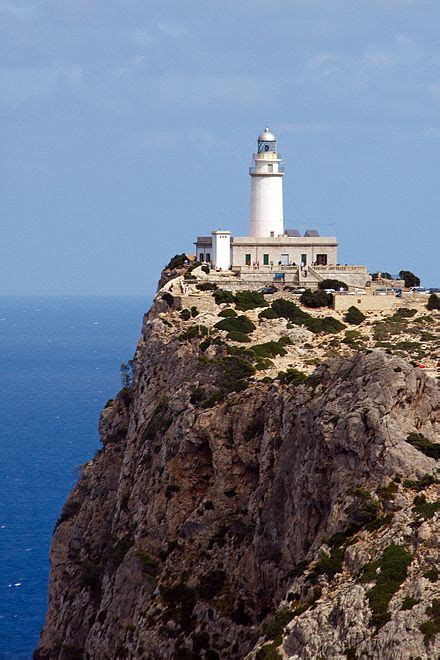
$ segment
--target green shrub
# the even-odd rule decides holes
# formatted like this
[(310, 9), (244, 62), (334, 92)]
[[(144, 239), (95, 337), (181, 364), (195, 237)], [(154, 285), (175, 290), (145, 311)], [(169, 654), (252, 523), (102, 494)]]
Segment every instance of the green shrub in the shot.
[(180, 254), (177, 254), (173, 257), (165, 268), (171, 270), (184, 267), (184, 261), (188, 261), (188, 256), (184, 253)]
[(255, 367), (249, 362), (237, 356), (226, 356), (219, 361), (219, 365), (221, 370), (221, 375), (219, 385), (227, 391), (240, 391), (245, 385), (245, 380), (255, 374)]
[(419, 630), (423, 633), (425, 642), (427, 645), (440, 631), (440, 599), (433, 599), (432, 603), (430, 607), (426, 608), (426, 612), (430, 618), (419, 626)]
[(289, 368), (285, 371), (279, 372), (278, 377), (281, 383), (290, 385), (295, 386), (300, 384), (307, 380), (307, 375), (304, 373), (294, 368)]
[(130, 548), (133, 544), (133, 539), (132, 535), (128, 533), (122, 537), (115, 540), (111, 548), (111, 555), (113, 559), (116, 563), (121, 563)]
[(371, 622), (379, 628), (391, 619), (388, 610), (388, 604), (406, 578), (407, 574), (408, 568), (413, 559), (412, 555), (399, 545), (391, 544), (384, 551), (380, 559), (377, 563), (377, 567), (380, 571), (374, 573), (374, 577), (375, 585), (366, 593), (373, 614)]
[(185, 341), (206, 336), (208, 333), (208, 328), (203, 325), (196, 325), (192, 326), (178, 337), (179, 341)]
[(223, 401), (225, 396), (225, 391), (221, 389), (216, 391), (211, 395), (201, 404), (201, 408), (207, 409), (215, 406)]
[(248, 334), (254, 331), (256, 327), (252, 321), (245, 315), (242, 315), (235, 318), (226, 318), (216, 323), (214, 327), (229, 332), (237, 331), (238, 332), (242, 332)]
[(284, 630), (287, 625), (295, 616), (294, 610), (286, 608), (278, 611), (275, 615), (272, 621), (266, 623), (263, 627), (263, 632), (266, 638), (271, 639), (277, 638), (283, 634)]
[(423, 577), (424, 577), (429, 580), (433, 583), (437, 582), (439, 574), (439, 572), (437, 568), (433, 567), (423, 573)]
[(262, 293), (251, 291), (238, 291), (235, 296), (236, 308), (241, 311), (246, 311), (257, 308), (266, 307), (268, 306), (268, 304), (264, 297)]
[(227, 338), (228, 340), (244, 343), (248, 343), (251, 341), (248, 335), (242, 332), (238, 331), (232, 331), (228, 333)]
[(161, 299), (165, 301), (169, 307), (172, 307), (174, 303), (174, 298), (170, 293), (166, 292), (161, 296)]
[(393, 315), (390, 320), (393, 321), (398, 321), (404, 318), (412, 318), (417, 312), (417, 310), (415, 309), (402, 308), (398, 308)]
[(279, 316), (288, 320), (297, 325), (302, 325), (314, 333), (331, 333), (338, 332), (346, 326), (333, 317), (317, 318), (313, 317), (299, 308), (295, 303), (282, 298), (273, 301), (272, 307)]
[(414, 498), (414, 505), (413, 510), (417, 516), (421, 517), (424, 520), (428, 520), (432, 518), (440, 509), (440, 500), (432, 502), (427, 502), (425, 495), (419, 495)]
[(419, 492), (423, 490), (437, 482), (437, 479), (433, 475), (429, 474), (425, 474), (421, 479), (417, 480), (411, 480), (407, 479), (403, 481), (403, 486)]
[(259, 313), (259, 319), (272, 319), (279, 318), (279, 314), (271, 307), (268, 307)]
[(282, 346), (293, 345), (293, 342), (290, 337), (286, 336), (282, 336), (278, 341), (279, 345)]
[(410, 444), (418, 450), (427, 456), (435, 459), (436, 460), (440, 460), (440, 443), (434, 443), (425, 438), (424, 436), (418, 433), (413, 432), (408, 435), (406, 442)]
[[(384, 279), (392, 280), (393, 279), (392, 275), (388, 272), (384, 271), (381, 272), (381, 277)], [(376, 272), (371, 274), (372, 275), (372, 279), (373, 281), (377, 281), (378, 280), (379, 272)]]
[(320, 282), (319, 281), (318, 288), (321, 290), (329, 289), (333, 289), (336, 291), (340, 290), (342, 288), (343, 290), (347, 290), (348, 288), (347, 284), (339, 280), (335, 279), (325, 279)]
[(344, 318), (347, 323), (354, 325), (358, 325), (364, 321), (366, 317), (358, 308), (354, 306), (350, 306), (347, 311)]
[(226, 308), (226, 309), (221, 310), (218, 314), (219, 317), (226, 318), (235, 318), (237, 315), (236, 311), (234, 309), (230, 308)]
[(406, 596), (403, 601), (400, 609), (403, 610), (408, 610), (412, 609), (415, 605), (419, 604), (421, 601), (410, 596)]
[(336, 574), (342, 572), (343, 560), (345, 548), (341, 547), (332, 548), (330, 555), (324, 554), (314, 568), (314, 573), (319, 575), (322, 574), (326, 574), (329, 579), (333, 579)]
[(201, 291), (216, 291), (218, 288), (217, 284), (216, 284), (212, 282), (206, 281), (196, 285), (196, 288)]
[(256, 359), (269, 358), (278, 356), (283, 356), (287, 354), (287, 352), (279, 342), (271, 341), (266, 343), (254, 345), (249, 351), (254, 355)]
[(190, 310), (187, 309), (183, 309), (180, 314), (182, 320), (187, 321), (191, 318), (191, 314)]
[(142, 565), (145, 573), (150, 576), (154, 576), (157, 572), (158, 568), (158, 562), (153, 558), (145, 551), (139, 550), (136, 554)]
[(440, 310), (440, 297), (434, 293), (429, 296), (428, 301), (426, 306), (428, 310)]
[(205, 391), (203, 387), (199, 386), (192, 389), (190, 397), (190, 403), (194, 405), (201, 402), (205, 399)]
[(320, 290), (312, 291), (308, 289), (301, 295), (300, 300), (301, 304), (311, 308), (330, 307), (333, 301), (333, 295), (324, 291)]
[(235, 299), (233, 294), (229, 291), (220, 289), (218, 289), (214, 291), (213, 296), (217, 304), (226, 303), (230, 304), (234, 303)]
[(199, 312), (197, 308), (198, 307), (192, 306), (190, 312), (191, 313), (191, 317), (194, 318), (198, 316), (199, 314)]

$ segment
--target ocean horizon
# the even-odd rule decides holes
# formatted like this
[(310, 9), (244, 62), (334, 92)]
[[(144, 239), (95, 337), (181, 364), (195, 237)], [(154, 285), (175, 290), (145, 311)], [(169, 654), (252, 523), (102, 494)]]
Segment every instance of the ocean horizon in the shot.
[(0, 358), (4, 374), (1, 386), (0, 427), (0, 659), (31, 658), (38, 641), (46, 610), (49, 572), (49, 551), (53, 529), (68, 494), (77, 481), (80, 466), (90, 459), (100, 447), (97, 427), (99, 414), (107, 400), (114, 397), (121, 387), (120, 364), (132, 358), (141, 329), (143, 315), (151, 304), (152, 296), (0, 296)]

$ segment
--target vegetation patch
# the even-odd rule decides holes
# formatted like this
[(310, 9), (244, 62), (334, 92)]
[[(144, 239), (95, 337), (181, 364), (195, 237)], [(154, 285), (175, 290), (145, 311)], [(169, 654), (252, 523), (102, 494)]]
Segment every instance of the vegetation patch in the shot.
[(403, 486), (419, 492), (436, 483), (437, 483), (437, 479), (431, 474), (426, 474), (418, 480), (411, 480), (407, 479), (403, 481)]
[(330, 555), (324, 553), (312, 572), (317, 575), (324, 574), (331, 580), (338, 573), (342, 573), (343, 560), (345, 548), (343, 547), (332, 548)]
[(234, 309), (230, 308), (226, 308), (226, 309), (221, 310), (218, 314), (219, 317), (224, 318), (235, 318), (237, 315), (236, 311)]
[(122, 563), (125, 556), (133, 544), (133, 536), (129, 533), (118, 539), (115, 539), (110, 551), (112, 559), (118, 564)]
[(318, 288), (321, 290), (329, 289), (333, 289), (337, 291), (341, 289), (346, 291), (348, 288), (347, 284), (341, 281), (336, 279), (332, 279), (328, 278), (329, 279), (325, 279), (318, 283)]
[(285, 371), (281, 371), (278, 373), (278, 377), (281, 383), (290, 385), (295, 386), (300, 384), (306, 381), (308, 377), (305, 373), (298, 370), (294, 368), (289, 368)]
[(218, 288), (217, 284), (207, 281), (196, 285), (196, 288), (201, 291), (216, 291)]
[(418, 433), (410, 433), (406, 439), (406, 441), (418, 450), (427, 456), (435, 459), (436, 460), (440, 460), (440, 443), (434, 443), (425, 438), (424, 436)]
[(277, 342), (271, 341), (261, 344), (254, 345), (249, 351), (256, 359), (272, 358), (278, 356), (283, 356), (287, 354), (286, 350), (281, 343), (281, 340)]
[(426, 306), (428, 310), (440, 310), (440, 297), (436, 294), (434, 293), (429, 296), (428, 301)]
[(149, 422), (144, 431), (142, 437), (144, 442), (150, 441), (156, 438), (157, 434), (163, 435), (169, 427), (171, 423), (171, 418), (169, 414), (169, 401), (167, 397), (162, 397), (158, 403), (151, 417)]
[(279, 314), (276, 311), (276, 310), (271, 307), (265, 309), (259, 313), (259, 319), (275, 319), (280, 318)]
[(207, 327), (203, 325), (198, 324), (190, 327), (190, 328), (180, 335), (178, 337), (179, 341), (184, 342), (182, 341), (187, 341), (196, 338), (200, 338), (206, 336), (209, 332)]
[(358, 308), (354, 306), (350, 306), (347, 311), (344, 318), (347, 323), (354, 325), (358, 325), (364, 321), (366, 317)]
[(424, 520), (428, 520), (432, 518), (440, 509), (440, 500), (432, 502), (427, 502), (425, 495), (422, 494), (415, 497), (413, 510), (417, 516)]
[(215, 327), (221, 330), (224, 330), (228, 332), (241, 332), (247, 334), (249, 334), (255, 330), (256, 328), (255, 324), (245, 315), (241, 315), (235, 318), (225, 318), (215, 324), (214, 328)]
[(388, 621), (392, 617), (388, 611), (388, 606), (391, 599), (396, 592), (407, 577), (408, 568), (413, 559), (412, 555), (401, 546), (394, 544), (390, 544), (384, 551), (380, 559), (376, 562), (372, 564), (367, 564), (364, 570), (364, 581), (375, 580), (375, 585), (366, 593), (373, 615), (371, 621), (378, 629)]
[(290, 609), (286, 608), (278, 611), (275, 615), (272, 621), (265, 624), (263, 628), (263, 632), (266, 638), (273, 640), (272, 642), (263, 646), (257, 651), (256, 658), (258, 660), (279, 660), (280, 657), (276, 649), (281, 645), (285, 628), (294, 618), (300, 615), (308, 609), (309, 605), (304, 603), (299, 605), (294, 609)]
[(191, 313), (189, 309), (183, 309), (180, 313), (182, 320), (187, 321), (191, 318)]
[(434, 583), (438, 580), (439, 573), (437, 568), (433, 567), (423, 573), (423, 576), (431, 582)]
[(245, 311), (257, 308), (266, 307), (268, 306), (268, 304), (264, 297), (262, 293), (251, 291), (238, 291), (235, 296), (236, 308), (240, 311)]
[(312, 290), (308, 289), (304, 292), (303, 292), (300, 298), (300, 302), (305, 306), (312, 308), (331, 307), (333, 300), (333, 295), (322, 290), (310, 291)]
[(406, 596), (403, 601), (400, 609), (403, 610), (410, 610), (416, 605), (420, 603), (421, 601), (410, 596)]
[(218, 289), (214, 291), (213, 296), (217, 304), (226, 303), (230, 304), (235, 302), (235, 300), (234, 295), (230, 291), (219, 289)]
[(138, 558), (142, 565), (144, 572), (149, 576), (153, 577), (157, 574), (158, 568), (158, 562), (145, 551), (140, 550), (136, 553)]
[(169, 307), (172, 307), (174, 303), (174, 298), (170, 293), (166, 292), (161, 296), (161, 299), (165, 301)]
[(238, 331), (232, 331), (228, 333), (227, 338), (228, 340), (244, 343), (248, 343), (251, 341), (248, 335), (242, 332)]
[(425, 644), (429, 644), (432, 639), (440, 632), (440, 599), (433, 599), (431, 606), (426, 609), (429, 619), (421, 624), (419, 627), (420, 630), (424, 636)]
[(169, 270), (173, 270), (175, 269), (184, 267), (186, 261), (187, 262), (188, 262), (188, 258), (186, 254), (182, 253), (183, 254), (177, 254), (173, 257), (165, 268)]

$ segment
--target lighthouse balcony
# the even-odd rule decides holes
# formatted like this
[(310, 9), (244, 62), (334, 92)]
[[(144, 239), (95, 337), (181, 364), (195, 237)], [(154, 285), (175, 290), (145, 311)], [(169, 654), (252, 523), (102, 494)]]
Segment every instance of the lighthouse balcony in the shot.
[(283, 175), (284, 173), (284, 167), (279, 165), (276, 171), (270, 170), (266, 164), (266, 166), (252, 167), (249, 168), (249, 173), (252, 177), (252, 175), (258, 176), (262, 176), (270, 174), (273, 175)]

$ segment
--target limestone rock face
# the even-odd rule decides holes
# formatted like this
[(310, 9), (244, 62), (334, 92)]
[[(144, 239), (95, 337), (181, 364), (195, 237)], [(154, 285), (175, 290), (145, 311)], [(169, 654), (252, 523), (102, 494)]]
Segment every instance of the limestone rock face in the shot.
[[(219, 404), (204, 408), (193, 394), (198, 386), (215, 389), (216, 365), (224, 349), (218, 344), (201, 353), (199, 339), (179, 341), (180, 326), (176, 314), (161, 299), (146, 316), (135, 358), (133, 387), (123, 391), (102, 413), (100, 425), (103, 447), (86, 467), (62, 512), (52, 543), (49, 607), (36, 658), (243, 658), (257, 653), (256, 646), (280, 605), (287, 609), (296, 601), (307, 608), (289, 623), (279, 651), (287, 658), (373, 657), (377, 658), (436, 657), (440, 650), (438, 637), (425, 638), (418, 626), (430, 617), (425, 611), (438, 595), (438, 584), (422, 575), (437, 563), (440, 533), (436, 514), (418, 524), (413, 509), (417, 491), (403, 485), (407, 479), (415, 482), (434, 470), (436, 462), (405, 441), (413, 431), (438, 442), (440, 427), (440, 395), (437, 383), (406, 363), (379, 350), (359, 353), (352, 358), (333, 358), (318, 367), (314, 377), (295, 387), (277, 380), (267, 383), (250, 379), (244, 391), (230, 393)], [(366, 562), (376, 560), (390, 543), (403, 545), (414, 556), (406, 580), (390, 601), (391, 620), (376, 631), (366, 593), (372, 585), (357, 580)], [(374, 529), (359, 528), (346, 546), (340, 574), (308, 580), (304, 567), (318, 561), (325, 540), (347, 527), (347, 508), (366, 497), (370, 495), (385, 522)], [(394, 480), (397, 493), (379, 500), (374, 493)], [(408, 594), (420, 601), (410, 610), (400, 610), (403, 597)], [(436, 500), (436, 484), (429, 484), (424, 496), (428, 503)]]

